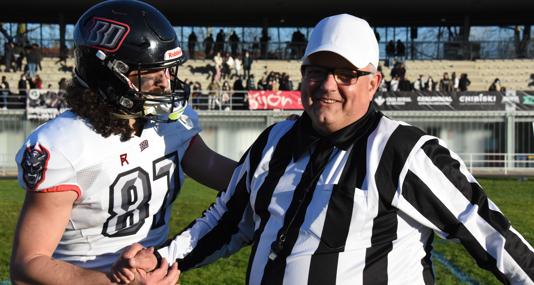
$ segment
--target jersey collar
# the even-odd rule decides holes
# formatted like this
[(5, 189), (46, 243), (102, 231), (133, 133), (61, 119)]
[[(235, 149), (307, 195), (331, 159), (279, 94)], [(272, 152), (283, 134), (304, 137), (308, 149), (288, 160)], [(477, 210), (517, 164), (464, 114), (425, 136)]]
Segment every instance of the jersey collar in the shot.
[(366, 113), (363, 117), (351, 124), (333, 133), (326, 136), (321, 135), (313, 128), (311, 120), (307, 113), (305, 111), (294, 125), (296, 138), (296, 142), (293, 146), (293, 157), (294, 161), (298, 160), (299, 158), (320, 140), (324, 140), (331, 145), (343, 150), (347, 150), (352, 144), (356, 143), (361, 139), (367, 137), (376, 127), (382, 115), (372, 104)]

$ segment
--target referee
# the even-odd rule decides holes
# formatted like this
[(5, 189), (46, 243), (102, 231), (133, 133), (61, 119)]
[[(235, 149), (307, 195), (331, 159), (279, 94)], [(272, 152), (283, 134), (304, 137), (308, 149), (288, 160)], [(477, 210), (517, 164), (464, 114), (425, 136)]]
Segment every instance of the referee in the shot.
[[(489, 199), (458, 156), (447, 148), (441, 140), (405, 123), (390, 119), (372, 107), (371, 103), (382, 78), (376, 71), (379, 57), (378, 45), (373, 31), (365, 20), (345, 14), (324, 18), (314, 29), (303, 57), (301, 98), (305, 111), (297, 121), (288, 120), (275, 124), (263, 132), (240, 161), (229, 187), (205, 213), (180, 234), (155, 251), (141, 251), (137, 257), (129, 261), (131, 266), (149, 269), (157, 262), (155, 257), (164, 258), (171, 264), (177, 260), (182, 271), (201, 266), (233, 253), (246, 245), (252, 245), (247, 274), (246, 284), (433, 284), (435, 280), (431, 260), (432, 242), (435, 234), (445, 239), (458, 239), (481, 267), (490, 271), (503, 283), (532, 284), (534, 279), (534, 250)], [(140, 247), (134, 245), (124, 257), (132, 256)]]

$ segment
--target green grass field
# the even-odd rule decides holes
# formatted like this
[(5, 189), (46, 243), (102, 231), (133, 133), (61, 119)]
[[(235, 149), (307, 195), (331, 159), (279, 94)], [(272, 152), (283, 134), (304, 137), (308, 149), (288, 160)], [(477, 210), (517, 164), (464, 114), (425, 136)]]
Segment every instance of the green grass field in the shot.
[[(534, 243), (534, 181), (500, 180), (481, 179), (480, 181), (491, 199), (496, 203), (509, 219), (517, 230), (532, 244)], [(12, 239), (17, 218), (25, 193), (19, 189), (15, 180), (0, 180), (0, 282), (9, 278), (9, 257), (11, 253)], [(204, 284), (243, 284), (250, 248), (245, 248), (228, 259), (224, 259), (203, 268), (184, 273), (181, 279), (181, 285)], [(175, 233), (187, 225), (212, 203), (215, 197), (216, 193), (198, 184), (191, 180), (187, 180), (184, 189), (180, 195), (173, 210), (171, 233)], [(501, 284), (492, 274), (478, 268), (473, 260), (460, 245), (435, 238), (434, 249), (471, 280), (479, 284)], [(434, 259), (434, 264), (437, 284), (463, 284), (452, 272), (448, 267)]]

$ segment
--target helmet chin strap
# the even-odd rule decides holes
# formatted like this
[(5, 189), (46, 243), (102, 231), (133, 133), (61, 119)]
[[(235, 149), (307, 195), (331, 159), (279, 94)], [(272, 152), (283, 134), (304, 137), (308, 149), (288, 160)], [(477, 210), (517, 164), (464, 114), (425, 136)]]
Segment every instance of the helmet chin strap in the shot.
[(138, 112), (133, 114), (123, 114), (111, 112), (111, 115), (116, 118), (121, 119), (129, 120), (130, 119), (134, 119), (143, 118), (143, 116), (142, 112)]
[(185, 107), (183, 107), (178, 110), (171, 112), (173, 113), (164, 114), (167, 116), (161, 115), (151, 115), (153, 114), (148, 115), (144, 114), (145, 113), (141, 111), (136, 113), (128, 114), (123, 114), (119, 113), (111, 112), (111, 115), (116, 118), (125, 120), (134, 119), (144, 118), (157, 122), (162, 122), (177, 121), (182, 115), (185, 110)]

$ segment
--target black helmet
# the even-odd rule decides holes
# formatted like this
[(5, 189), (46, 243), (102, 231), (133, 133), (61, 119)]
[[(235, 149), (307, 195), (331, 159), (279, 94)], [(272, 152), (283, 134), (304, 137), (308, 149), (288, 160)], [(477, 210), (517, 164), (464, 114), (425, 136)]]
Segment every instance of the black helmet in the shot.
[[(177, 77), (178, 66), (185, 61), (175, 32), (172, 26), (165, 16), (152, 6), (143, 2), (131, 0), (117, 0), (102, 2), (88, 9), (77, 22), (74, 32), (75, 52), (76, 65), (75, 70), (75, 77), (80, 84), (97, 92), (110, 104), (117, 107), (117, 112), (115, 116), (123, 119), (143, 117), (158, 120), (177, 119), (186, 106), (189, 94), (189, 87)], [(137, 86), (141, 86), (141, 71), (161, 70), (165, 69), (170, 73), (171, 81), (171, 94), (142, 92), (127, 78), (131, 71), (137, 71)]]

